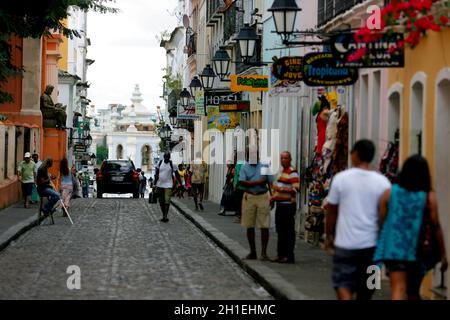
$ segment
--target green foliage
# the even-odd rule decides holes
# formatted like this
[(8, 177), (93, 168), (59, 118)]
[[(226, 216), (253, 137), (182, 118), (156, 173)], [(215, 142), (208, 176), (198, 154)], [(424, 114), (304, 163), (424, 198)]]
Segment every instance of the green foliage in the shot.
[(116, 1), (114, 0), (41, 0), (37, 1), (27, 0), (2, 0), (0, 4), (0, 103), (9, 102), (13, 101), (12, 95), (4, 91), (2, 87), (10, 77), (20, 75), (23, 70), (21, 66), (17, 67), (11, 64), (11, 54), (12, 48), (8, 41), (11, 35), (15, 35), (24, 38), (28, 37), (35, 38), (40, 38), (41, 36), (50, 35), (50, 30), (59, 30), (64, 35), (70, 38), (76, 37), (80, 37), (78, 30), (69, 29), (62, 24), (63, 20), (68, 17), (68, 8), (75, 7), (83, 11), (93, 11), (101, 13), (113, 13), (118, 12), (118, 9), (107, 5)]
[(103, 160), (107, 159), (108, 157), (108, 148), (105, 146), (97, 146), (96, 155), (97, 159), (97, 163), (98, 165), (102, 164)]
[(164, 81), (165, 79), (166, 87), (169, 92), (176, 91), (177, 95), (181, 92), (182, 88), (182, 82), (181, 75), (178, 74), (175, 76), (172, 75), (172, 69), (173, 68), (169, 67), (165, 69), (167, 75), (163, 76)]

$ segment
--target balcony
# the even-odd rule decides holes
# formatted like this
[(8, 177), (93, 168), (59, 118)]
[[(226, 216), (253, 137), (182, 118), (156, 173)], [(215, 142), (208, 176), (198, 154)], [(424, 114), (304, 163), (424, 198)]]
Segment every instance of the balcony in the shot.
[(224, 41), (225, 43), (229, 40), (233, 38), (238, 32), (239, 31), (237, 25), (237, 12), (235, 3), (233, 2), (224, 13)]
[(318, 0), (318, 26), (322, 26), (336, 17), (340, 15), (354, 6), (367, 0)]
[(207, 9), (207, 17), (206, 15), (207, 26), (213, 26), (221, 19), (222, 15), (221, 11), (225, 6), (224, 1), (222, 0), (208, 0), (206, 1)]

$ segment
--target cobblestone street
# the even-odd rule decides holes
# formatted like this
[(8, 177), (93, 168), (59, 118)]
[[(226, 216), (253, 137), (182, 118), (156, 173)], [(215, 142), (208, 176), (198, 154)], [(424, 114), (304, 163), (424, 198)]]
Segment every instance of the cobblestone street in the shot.
[[(41, 226), (33, 228), (0, 253), (0, 299), (270, 299), (271, 297), (265, 290), (245, 273), (226, 255), (180, 214), (172, 208), (169, 215), (170, 221), (167, 225), (160, 222), (159, 206), (148, 204), (146, 199), (76, 199), (70, 210), (75, 224), (71, 226), (69, 220), (58, 214), (55, 219), (55, 225), (49, 225), (46, 219)], [(66, 273), (67, 268), (73, 265), (79, 266), (81, 270), (81, 290), (71, 290), (67, 289), (67, 280), (71, 274)]]

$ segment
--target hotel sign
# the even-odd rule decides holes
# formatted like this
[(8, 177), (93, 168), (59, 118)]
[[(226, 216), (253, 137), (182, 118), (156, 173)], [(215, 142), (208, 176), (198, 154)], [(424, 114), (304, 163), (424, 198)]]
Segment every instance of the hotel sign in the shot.
[[(355, 33), (342, 33), (332, 37), (331, 40), (332, 44), (331, 49), (336, 62), (337, 67), (377, 68), (395, 68), (404, 67), (404, 48), (398, 46), (398, 42), (403, 42), (403, 34), (399, 33), (388, 34), (384, 32), (377, 41), (367, 43), (363, 42), (359, 43), (355, 42)], [(349, 62), (348, 59), (351, 54), (362, 48), (366, 48), (367, 50), (366, 56), (358, 61)]]
[(304, 56), (302, 70), (304, 83), (308, 86), (346, 86), (354, 84), (358, 79), (358, 69), (346, 67), (336, 67), (335, 59), (332, 53), (325, 52), (321, 53), (311, 53)]
[(243, 91), (254, 92), (264, 92), (269, 90), (269, 77), (265, 75), (230, 75), (231, 83), (231, 91), (239, 92)]

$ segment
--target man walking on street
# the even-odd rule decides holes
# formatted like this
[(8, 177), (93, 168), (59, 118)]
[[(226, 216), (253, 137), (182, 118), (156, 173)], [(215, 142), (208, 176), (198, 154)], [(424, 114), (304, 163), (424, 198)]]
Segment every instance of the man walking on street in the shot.
[(159, 162), (158, 166), (156, 167), (155, 180), (155, 184), (158, 189), (158, 193), (159, 201), (163, 217), (160, 221), (166, 223), (169, 221), (168, 216), (170, 205), (170, 201), (172, 193), (174, 182), (174, 170), (172, 161), (170, 159), (170, 153), (165, 151), (164, 156), (164, 160)]
[(89, 198), (89, 193), (90, 177), (88, 172), (87, 170), (83, 172), (82, 179), (82, 190), (83, 198)]
[(280, 162), (282, 166), (282, 171), (272, 187), (273, 191), (273, 195), (271, 199), (271, 204), (276, 203), (275, 221), (276, 227), (276, 231), (278, 235), (277, 254), (277, 258), (272, 261), (282, 263), (294, 263), (295, 261), (294, 253), (295, 241), (295, 226), (296, 204), (296, 196), (299, 191), (300, 185), (299, 173), (290, 165), (292, 160), (290, 152), (286, 151), (281, 153), (281, 158)]
[(37, 182), (37, 189), (40, 197), (48, 197), (49, 200), (43, 209), (44, 214), (48, 215), (52, 211), (54, 206), (60, 199), (60, 195), (54, 188), (53, 184), (51, 180), (55, 180), (57, 178), (48, 174), (48, 169), (53, 166), (53, 161), (51, 158), (47, 158), (43, 163), (38, 170), (38, 173), (36, 178)]
[(352, 168), (339, 173), (333, 178), (327, 200), (326, 231), (325, 249), (330, 253), (334, 250), (332, 275), (333, 285), (339, 300), (352, 300), (355, 293), (358, 300), (370, 300), (373, 292), (367, 285), (367, 268), (373, 264), (373, 259), (378, 233), (378, 204), (381, 196), (391, 185), (388, 179), (382, 175), (369, 169), (370, 164), (374, 157), (376, 147), (370, 140), (361, 140), (356, 142), (351, 152)]
[(191, 178), (193, 197), (194, 201), (196, 210), (200, 209), (205, 210), (202, 203), (204, 194), (204, 189), (206, 177), (206, 164), (202, 160), (200, 156), (198, 155), (191, 167), (192, 173), (192, 178)]
[(31, 159), (31, 154), (27, 151), (24, 156), (24, 160), (19, 164), (18, 168), (18, 172), (19, 181), (21, 181), (23, 198), (24, 198), (24, 207), (29, 209), (29, 198), (32, 194), (33, 188), (35, 181), (36, 176), (35, 167), (35, 163)]
[(143, 171), (141, 171), (140, 184), (139, 186), (141, 198), (144, 198), (145, 194), (145, 192), (147, 185), (147, 178), (145, 176), (145, 172)]
[[(256, 156), (257, 160), (256, 163), (249, 162), (243, 165), (240, 171), (239, 180), (240, 184), (245, 188), (245, 192), (243, 196), (241, 225), (247, 229), (247, 237), (250, 248), (250, 252), (244, 259), (257, 259), (255, 240), (255, 225), (261, 229), (261, 256), (260, 260), (265, 261), (270, 260), (267, 254), (267, 247), (269, 239), (270, 209), (270, 198), (268, 192), (268, 187), (272, 180), (271, 176), (266, 174), (269, 167), (262, 165), (259, 161), (258, 156)], [(257, 148), (253, 152), (258, 153)]]

